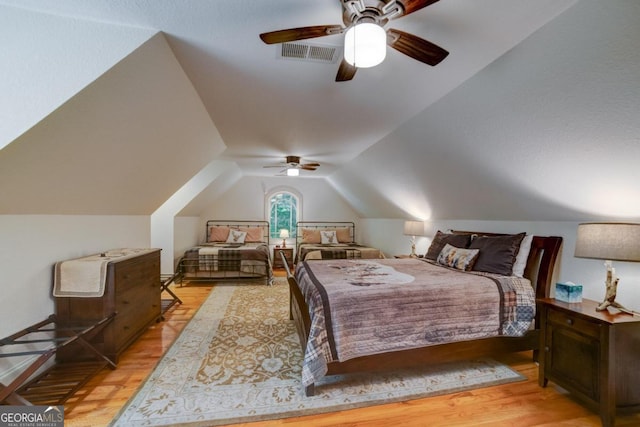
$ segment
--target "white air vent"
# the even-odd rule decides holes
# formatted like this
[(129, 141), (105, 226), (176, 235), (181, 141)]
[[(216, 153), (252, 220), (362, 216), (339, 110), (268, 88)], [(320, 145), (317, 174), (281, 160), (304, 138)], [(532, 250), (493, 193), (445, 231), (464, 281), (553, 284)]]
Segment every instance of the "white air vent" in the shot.
[(306, 43), (283, 43), (278, 46), (278, 58), (298, 60), (315, 62), (334, 63), (338, 60), (342, 52), (340, 47), (325, 45), (314, 45)]

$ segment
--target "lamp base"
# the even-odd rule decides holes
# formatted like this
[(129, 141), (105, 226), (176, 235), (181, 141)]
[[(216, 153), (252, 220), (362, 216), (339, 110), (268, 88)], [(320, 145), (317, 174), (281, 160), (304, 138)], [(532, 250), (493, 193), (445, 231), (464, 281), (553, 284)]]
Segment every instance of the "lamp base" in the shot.
[(412, 244), (410, 256), (412, 258), (418, 258), (418, 256), (415, 251), (416, 246), (414, 242), (412, 242)]
[(640, 313), (635, 312), (626, 308), (617, 302), (615, 300), (617, 293), (617, 286), (619, 282), (619, 278), (615, 277), (614, 271), (611, 267), (611, 264), (608, 264), (606, 279), (605, 283), (606, 287), (606, 291), (605, 300), (596, 307), (596, 311), (604, 311), (611, 307), (618, 309), (621, 312), (635, 316), (640, 316)]
[(596, 311), (604, 311), (608, 309), (608, 307), (612, 307), (617, 309), (622, 312), (632, 315), (640, 315), (640, 314), (626, 308), (620, 304), (614, 301), (611, 301), (605, 300), (596, 307)]
[(283, 239), (283, 241), (281, 247), (282, 248), (286, 248), (286, 240)]

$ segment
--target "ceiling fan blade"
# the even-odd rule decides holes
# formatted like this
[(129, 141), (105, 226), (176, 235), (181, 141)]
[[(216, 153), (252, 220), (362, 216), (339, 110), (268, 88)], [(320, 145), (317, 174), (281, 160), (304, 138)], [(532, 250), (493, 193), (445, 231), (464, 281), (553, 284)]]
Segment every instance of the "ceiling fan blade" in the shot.
[(314, 167), (319, 167), (320, 165), (319, 163), (315, 162), (309, 162), (311, 163), (307, 163), (303, 164), (303, 166)]
[(353, 66), (343, 59), (339, 67), (336, 77), (335, 82), (347, 81), (352, 80), (357, 70), (357, 67)]
[(404, 10), (404, 14), (401, 16), (404, 16), (419, 10), (432, 4), (440, 0), (397, 0), (397, 2), (401, 4)]
[(325, 36), (329, 35), (342, 33), (344, 31), (344, 27), (340, 25), (322, 25), (320, 26), (311, 26), (287, 29), (264, 33), (260, 34), (260, 38), (267, 44), (274, 44), (294, 41)]
[(428, 65), (435, 66), (445, 59), (449, 52), (438, 46), (414, 35), (395, 29), (387, 29), (388, 41), (388, 45), (402, 53)]
[(317, 166), (303, 165), (302, 166), (301, 164), (300, 169), (314, 171), (316, 170)]

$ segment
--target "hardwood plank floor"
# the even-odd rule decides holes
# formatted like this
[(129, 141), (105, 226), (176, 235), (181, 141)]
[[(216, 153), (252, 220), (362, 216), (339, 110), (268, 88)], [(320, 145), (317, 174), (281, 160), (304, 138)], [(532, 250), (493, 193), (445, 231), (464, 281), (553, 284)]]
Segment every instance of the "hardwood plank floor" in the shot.
[[(597, 414), (585, 408), (552, 383), (544, 389), (537, 386), (537, 365), (532, 362), (530, 352), (504, 356), (503, 361), (527, 377), (526, 381), (435, 397), (339, 412), (255, 423), (239, 424), (235, 427), (278, 426), (405, 426), (409, 427), (468, 426), (601, 426), (600, 420)], [(105, 369), (85, 385), (65, 406), (65, 426), (80, 426), (93, 427), (106, 426), (135, 392), (182, 329), (195, 313), (210, 291), (210, 285), (192, 285), (181, 287), (171, 287), (184, 303), (175, 306), (166, 313), (164, 321), (153, 326), (123, 354), (116, 370)], [(616, 426), (640, 426), (640, 413), (616, 417)]]

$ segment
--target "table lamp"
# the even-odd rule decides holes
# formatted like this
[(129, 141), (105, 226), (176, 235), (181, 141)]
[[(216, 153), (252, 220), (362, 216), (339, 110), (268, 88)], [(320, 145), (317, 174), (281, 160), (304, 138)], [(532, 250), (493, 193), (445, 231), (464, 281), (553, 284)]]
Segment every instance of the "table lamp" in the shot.
[(626, 308), (615, 301), (619, 279), (616, 275), (613, 261), (627, 261), (636, 262), (640, 261), (640, 224), (636, 223), (583, 223), (578, 225), (574, 257), (588, 258), (605, 260), (606, 274), (606, 292), (604, 301), (595, 310), (602, 311), (612, 306), (623, 312), (634, 315), (640, 314)]
[(286, 239), (289, 238), (289, 231), (286, 229), (281, 229), (279, 235), (283, 240), (281, 247), (284, 248), (286, 248)]
[(418, 257), (415, 251), (415, 240), (416, 236), (424, 236), (424, 221), (405, 221), (404, 226), (404, 235), (411, 236), (412, 247), (410, 256), (416, 258), (414, 257)]

